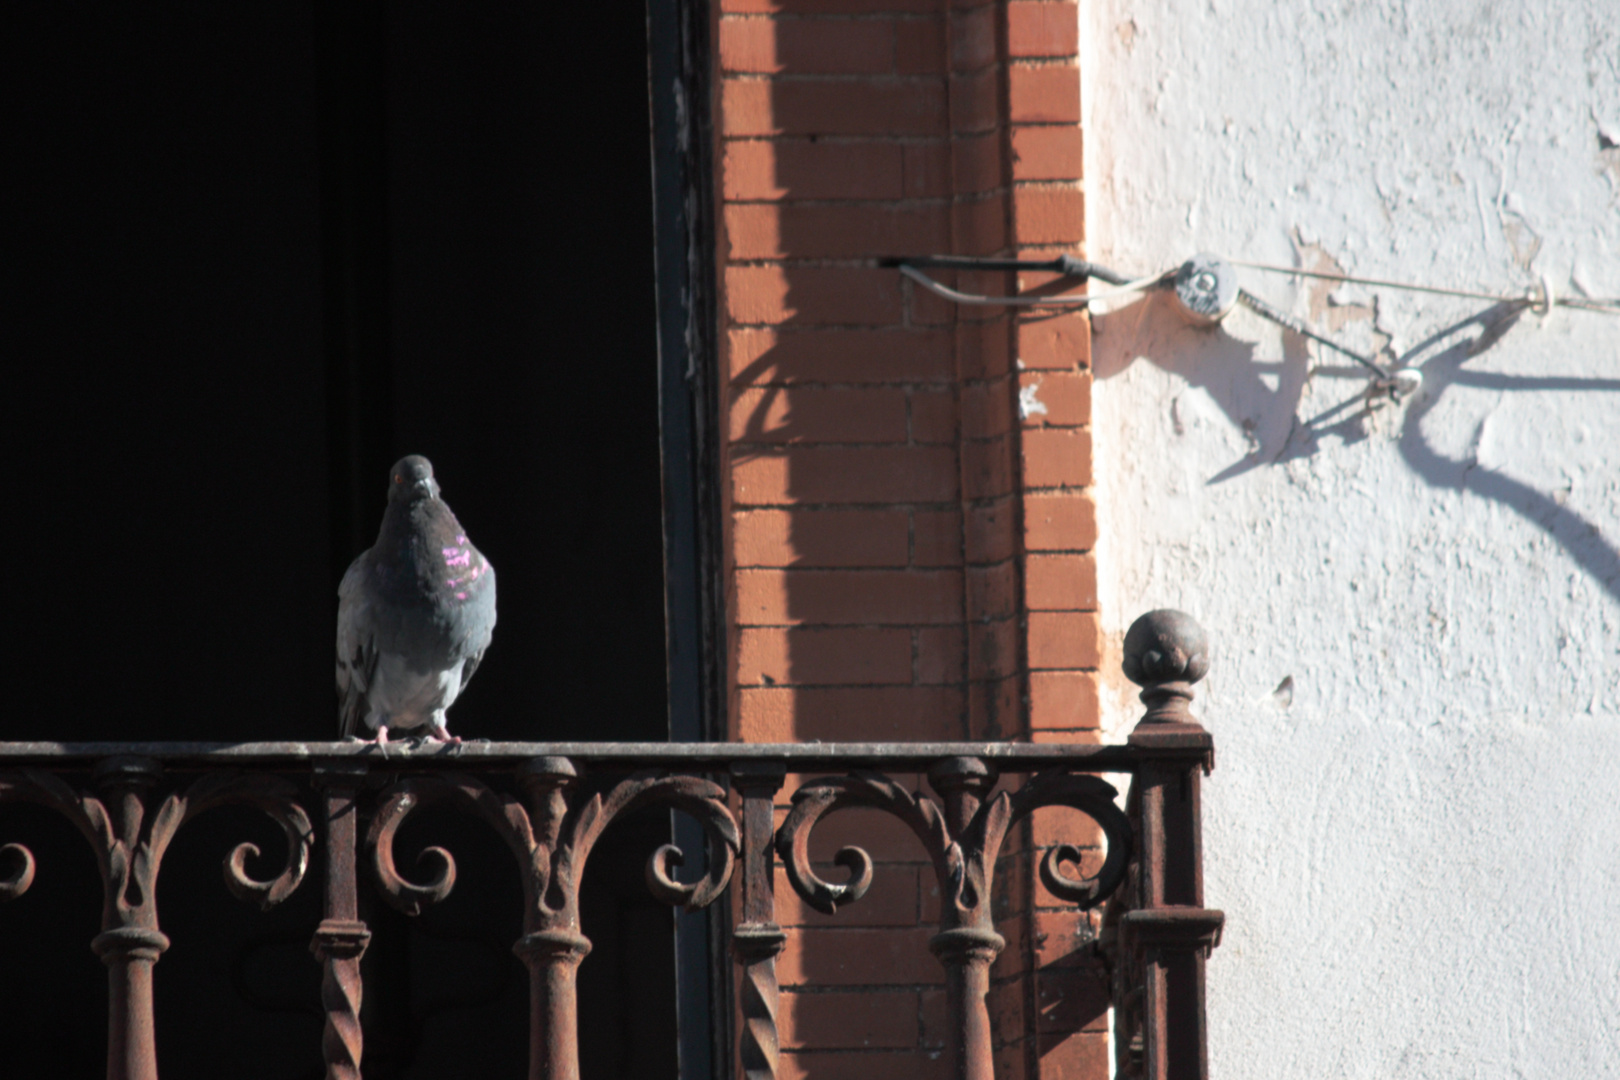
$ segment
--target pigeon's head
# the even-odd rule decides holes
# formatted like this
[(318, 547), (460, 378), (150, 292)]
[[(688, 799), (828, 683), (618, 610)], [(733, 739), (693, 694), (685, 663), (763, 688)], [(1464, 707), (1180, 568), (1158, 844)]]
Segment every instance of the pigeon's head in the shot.
[(409, 455), (399, 460), (391, 469), (388, 501), (404, 500), (413, 502), (420, 499), (436, 498), (441, 490), (433, 477), (433, 468), (428, 459), (419, 455)]

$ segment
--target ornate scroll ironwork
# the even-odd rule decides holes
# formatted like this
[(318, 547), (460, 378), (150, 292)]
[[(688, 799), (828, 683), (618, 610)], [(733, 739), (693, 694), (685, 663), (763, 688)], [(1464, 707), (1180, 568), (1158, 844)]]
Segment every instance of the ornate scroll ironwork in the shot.
[(794, 794), (794, 807), (778, 832), (776, 845), (794, 889), (813, 907), (828, 914), (864, 895), (872, 880), (872, 858), (857, 846), (839, 850), (834, 861), (851, 871), (845, 883), (828, 882), (815, 873), (809, 857), (809, 838), (818, 821), (837, 810), (859, 806), (881, 809), (907, 823), (930, 855), (944, 898), (940, 931), (929, 944), (946, 969), (951, 1038), (957, 1076), (967, 1080), (992, 1080), (992, 1042), (987, 1000), (990, 966), (1006, 943), (994, 928), (991, 900), (995, 863), (1010, 828), (1041, 807), (1068, 806), (1095, 819), (1106, 837), (1107, 854), (1096, 876), (1085, 880), (1064, 874), (1061, 864), (1080, 862), (1080, 849), (1067, 845), (1054, 848), (1041, 863), (1042, 877), (1054, 894), (1087, 909), (1105, 900), (1120, 883), (1132, 850), (1131, 825), (1115, 804), (1116, 790), (1098, 777), (1054, 769), (1038, 773), (1016, 792), (1001, 791), (985, 799), (997, 781), (996, 770), (979, 758), (957, 757), (935, 764), (929, 780), (945, 804), (914, 794), (890, 778), (869, 771), (813, 781)]
[(650, 856), (646, 872), (648, 887), (659, 899), (694, 910), (711, 904), (727, 887), (741, 840), (721, 787), (697, 777), (642, 771), (571, 807), (567, 797), (578, 773), (567, 758), (547, 757), (532, 761), (522, 772), (530, 807), (464, 774), (405, 779), (386, 792), (369, 835), (376, 874), (385, 897), (400, 910), (413, 915), (449, 895), (455, 884), (455, 859), (437, 846), (423, 850), (420, 861), (436, 866), (425, 885), (407, 881), (397, 871), (393, 851), (394, 837), (406, 817), (421, 803), (446, 800), (484, 819), (507, 842), (521, 868), (525, 903), (523, 934), (513, 948), (529, 969), (531, 994), (530, 1077), (536, 1080), (579, 1080), (575, 972), (592, 945), (580, 932), (579, 884), (591, 851), (603, 831), (616, 819), (650, 805), (668, 806), (697, 818), (713, 842), (708, 870), (696, 883), (682, 883), (672, 875), (683, 855), (674, 845), (663, 845)]
[[(1147, 714), (1124, 745), (936, 744), (466, 744), (453, 755), (432, 747), (379, 760), (353, 744), (0, 744), (0, 800), (40, 803), (69, 819), (93, 846), (104, 888), (101, 931), (92, 944), (109, 969), (109, 1080), (155, 1080), (151, 969), (169, 943), (158, 924), (155, 887), (166, 850), (183, 822), (213, 806), (247, 801), (269, 813), (287, 835), (288, 859), (277, 875), (260, 881), (246, 869), (259, 849), (241, 843), (225, 859), (225, 881), (235, 895), (264, 907), (281, 901), (302, 881), (312, 846), (310, 819), (294, 800), (296, 783), (312, 782), (325, 829), (325, 907), (310, 946), (321, 966), (327, 1080), (360, 1080), (362, 960), (371, 932), (358, 916), (359, 819), (372, 811), (369, 857), (386, 900), (412, 915), (448, 895), (456, 881), (456, 860), (441, 848), (427, 848), (409, 880), (395, 866), (395, 840), (402, 823), (424, 802), (451, 803), (493, 825), (518, 862), (525, 904), (522, 933), (512, 949), (529, 970), (531, 1078), (578, 1080), (575, 976), (591, 945), (581, 932), (580, 883), (591, 852), (610, 823), (646, 806), (677, 808), (702, 823), (712, 857), (695, 882), (676, 879), (682, 853), (667, 844), (651, 854), (645, 874), (650, 891), (667, 902), (699, 909), (721, 896), (740, 858), (739, 921), (730, 939), (739, 968), (737, 1056), (743, 1080), (776, 1080), (780, 1063), (776, 961), (787, 937), (776, 921), (773, 859), (782, 858), (790, 885), (814, 908), (831, 914), (860, 899), (873, 881), (873, 860), (857, 846), (836, 853), (845, 873), (822, 875), (809, 859), (810, 835), (825, 816), (850, 807), (874, 807), (905, 822), (930, 855), (943, 895), (940, 926), (929, 945), (945, 969), (950, 1050), (956, 1080), (990, 1080), (992, 1063), (988, 993), (990, 965), (1004, 948), (991, 908), (997, 861), (1020, 822), (1046, 807), (1071, 807), (1097, 821), (1107, 849), (1091, 877), (1080, 868), (1097, 854), (1063, 843), (1046, 849), (1036, 868), (1052, 895), (1086, 909), (1107, 902), (1099, 946), (1111, 963), (1120, 1074), (1156, 1080), (1205, 1080), (1204, 964), (1221, 931), (1223, 915), (1203, 907), (1199, 784), (1212, 763), (1213, 741), (1187, 710), (1194, 685), (1208, 667), (1208, 642), (1187, 616), (1157, 611), (1135, 625), (1125, 642), (1126, 672), (1143, 684)], [(41, 868), (23, 843), (0, 844), (0, 902), (25, 895)], [(773, 830), (775, 796), (789, 774), (834, 774), (800, 786), (783, 827)], [(630, 775), (598, 792), (579, 788), (576, 761)], [(1099, 774), (1132, 774), (1126, 810)], [(918, 793), (891, 777), (926, 770), (933, 794)], [(726, 791), (701, 775), (724, 775), (741, 800), (740, 820), (728, 808)], [(517, 776), (522, 791), (505, 795), (486, 780), (493, 772)], [(197, 779), (166, 782), (161, 763)], [(1025, 778), (1013, 789), (996, 790), (1002, 773)]]
[[(226, 771), (207, 774), (181, 792), (170, 793), (148, 814), (149, 794), (162, 775), (159, 763), (145, 757), (115, 757), (99, 763), (94, 777), (106, 800), (75, 790), (57, 776), (36, 769), (0, 774), (0, 800), (26, 800), (54, 809), (72, 822), (91, 844), (103, 883), (102, 931), (90, 944), (109, 969), (109, 1025), (108, 1076), (114, 1080), (157, 1080), (152, 1004), (152, 967), (170, 943), (159, 927), (155, 889), (165, 851), (181, 825), (207, 810), (228, 803), (246, 803), (262, 809), (281, 826), (289, 845), (286, 864), (277, 876), (263, 881), (247, 873), (246, 862), (261, 853), (254, 843), (239, 843), (224, 860), (225, 885), (240, 899), (268, 910), (296, 890), (307, 869), (312, 833), (307, 815), (293, 800), (293, 785), (279, 778)], [(23, 845), (9, 844), (4, 849), (20, 867), (0, 880), (0, 901), (24, 894), (34, 876), (35, 860)]]

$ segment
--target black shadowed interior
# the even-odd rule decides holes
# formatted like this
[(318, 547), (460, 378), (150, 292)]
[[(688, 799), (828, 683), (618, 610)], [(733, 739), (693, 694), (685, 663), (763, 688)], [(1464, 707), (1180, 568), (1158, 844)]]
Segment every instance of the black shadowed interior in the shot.
[[(2, 739), (251, 740), (335, 738), (333, 655), (336, 584), (346, 564), (376, 537), (392, 461), (410, 451), (430, 456), (446, 499), (499, 574), (500, 620), (480, 671), (449, 717), (451, 730), (468, 738), (661, 740), (668, 737), (645, 9), (638, 5), (367, 4), (26, 5), (0, 15), (5, 187), (2, 435), (9, 464), (6, 595), (12, 614)], [(318, 969), (306, 948), (319, 908), (319, 875), (269, 916), (238, 905), (221, 887), (217, 861), (242, 838), (279, 852), (276, 829), (246, 812), (220, 811), (183, 829), (166, 862), (159, 895), (172, 947), (156, 968), (158, 1047), (165, 1078), (319, 1076)], [(527, 986), (509, 945), (516, 932), (516, 878), (500, 842), (450, 813), (419, 826), (458, 852), (466, 887), (431, 916), (409, 921), (377, 906), (368, 969), (368, 1077), (522, 1076)], [(33, 842), (41, 864), (35, 891), (0, 910), (8, 969), (0, 984), (9, 1076), (93, 1076), (103, 1069), (105, 974), (90, 950), (100, 889), (82, 841), (46, 812), (0, 805), (0, 841)], [(588, 1076), (674, 1076), (673, 952), (668, 912), (628, 885), (668, 827), (659, 817), (628, 828), (594, 857), (585, 930), (598, 946), (581, 971), (582, 1053)], [(632, 982), (653, 996), (624, 1007)]]

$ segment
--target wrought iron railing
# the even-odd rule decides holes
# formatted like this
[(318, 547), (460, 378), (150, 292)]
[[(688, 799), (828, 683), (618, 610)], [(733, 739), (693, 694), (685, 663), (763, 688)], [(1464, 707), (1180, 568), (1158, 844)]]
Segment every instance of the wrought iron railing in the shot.
[[(1039, 861), (1040, 878), (1053, 895), (1085, 909), (1107, 904), (1100, 947), (1112, 967), (1119, 1075), (1188, 1080), (1205, 1076), (1204, 960), (1218, 939), (1223, 916), (1202, 906), (1199, 779), (1213, 764), (1212, 740), (1187, 712), (1193, 685), (1208, 667), (1202, 632), (1183, 615), (1158, 611), (1138, 621), (1126, 639), (1126, 674), (1143, 685), (1148, 712), (1124, 745), (1036, 745), (1015, 743), (765, 744), (480, 743), (378, 755), (376, 748), (353, 743), (125, 744), (0, 743), (0, 799), (41, 803), (71, 820), (94, 850), (105, 890), (100, 932), (90, 944), (110, 972), (108, 1076), (114, 1080), (156, 1080), (152, 969), (170, 943), (158, 923), (155, 884), (175, 831), (199, 812), (226, 803), (247, 803), (270, 815), (286, 835), (288, 855), (278, 875), (260, 881), (246, 869), (259, 849), (243, 842), (225, 860), (226, 884), (242, 899), (268, 909), (299, 888), (314, 852), (324, 869), (324, 911), (310, 946), (322, 967), (326, 1077), (358, 1080), (363, 1047), (360, 961), (371, 936), (357, 902), (362, 877), (372, 879), (386, 901), (412, 915), (448, 896), (455, 884), (455, 858), (439, 847), (424, 852), (430, 881), (411, 881), (395, 868), (394, 838), (402, 822), (424, 803), (449, 802), (482, 819), (503, 838), (522, 871), (523, 932), (512, 947), (530, 974), (530, 1077), (569, 1080), (579, 1077), (574, 975), (592, 945), (581, 933), (579, 886), (594, 843), (616, 819), (651, 805), (677, 809), (697, 820), (708, 837), (708, 857), (698, 881), (678, 880), (681, 852), (667, 844), (652, 854), (645, 877), (656, 897), (695, 910), (723, 895), (740, 863), (740, 915), (730, 941), (741, 970), (737, 1070), (749, 1080), (770, 1080), (778, 1074), (776, 958), (787, 937), (775, 920), (774, 866), (778, 858), (795, 893), (826, 914), (859, 900), (873, 880), (873, 860), (857, 846), (837, 853), (848, 879), (827, 881), (810, 862), (809, 837), (823, 817), (847, 807), (877, 808), (909, 825), (932, 861), (945, 902), (930, 948), (945, 968), (949, 1047), (959, 1080), (991, 1080), (990, 966), (1004, 945), (990, 912), (997, 856), (1013, 825), (1042, 807), (1067, 806), (1092, 817), (1105, 836), (1106, 854), (1094, 875), (1080, 878), (1081, 848), (1056, 844)], [(0, 902), (25, 894), (37, 873), (34, 853), (16, 843), (0, 846)], [(774, 827), (773, 808), (788, 774), (829, 774), (798, 787), (783, 825)], [(626, 774), (610, 787), (587, 794), (577, 780), (585, 770)], [(1097, 774), (1128, 774), (1132, 779), (1125, 811), (1117, 806), (1118, 791)], [(913, 792), (891, 777), (926, 772), (933, 796)]]

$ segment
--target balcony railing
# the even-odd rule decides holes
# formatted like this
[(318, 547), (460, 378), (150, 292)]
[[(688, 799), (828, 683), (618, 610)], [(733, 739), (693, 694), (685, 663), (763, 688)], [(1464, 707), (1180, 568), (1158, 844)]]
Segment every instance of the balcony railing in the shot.
[[(1090, 877), (1077, 877), (1084, 853), (1077, 845), (1057, 844), (1038, 863), (1048, 891), (1082, 909), (1106, 905), (1099, 943), (1112, 969), (1118, 1075), (1181, 1080), (1205, 1077), (1204, 960), (1218, 940), (1223, 915), (1203, 908), (1198, 785), (1213, 763), (1212, 740), (1187, 711), (1193, 685), (1208, 668), (1203, 634), (1185, 615), (1158, 611), (1138, 621), (1126, 638), (1125, 672), (1142, 686), (1147, 713), (1124, 745), (1037, 745), (1014, 743), (767, 744), (482, 743), (379, 753), (358, 743), (132, 744), (0, 743), (0, 800), (26, 800), (52, 808), (73, 823), (94, 849), (104, 889), (100, 932), (90, 943), (110, 973), (108, 1075), (113, 1080), (156, 1080), (152, 969), (170, 943), (156, 917), (156, 884), (169, 841), (191, 817), (223, 803), (246, 803), (269, 815), (286, 834), (288, 858), (278, 874), (260, 881), (246, 868), (259, 849), (243, 842), (226, 859), (226, 883), (239, 898), (268, 909), (301, 887), (312, 854), (323, 865), (324, 911), (310, 946), (322, 968), (326, 1077), (358, 1080), (363, 1047), (361, 958), (371, 936), (357, 905), (363, 877), (393, 906), (413, 916), (449, 895), (455, 884), (455, 857), (439, 847), (424, 852), (430, 880), (414, 881), (397, 871), (394, 838), (402, 823), (423, 804), (448, 802), (481, 819), (504, 839), (523, 875), (523, 926), (513, 950), (529, 970), (531, 1078), (574, 1080), (579, 1076), (575, 976), (592, 945), (581, 933), (579, 889), (594, 843), (615, 820), (650, 806), (672, 807), (698, 821), (707, 837), (708, 855), (697, 881), (680, 881), (681, 852), (667, 844), (651, 854), (645, 880), (657, 898), (693, 910), (713, 903), (733, 884), (741, 891), (730, 945), (741, 968), (737, 1071), (749, 1080), (778, 1076), (776, 956), (785, 944), (773, 893), (775, 860), (803, 901), (827, 914), (859, 901), (873, 880), (873, 860), (857, 846), (837, 853), (847, 879), (827, 881), (810, 861), (809, 840), (819, 821), (846, 807), (868, 807), (892, 814), (909, 826), (931, 859), (945, 903), (930, 948), (945, 969), (949, 1047), (959, 1080), (991, 1080), (990, 966), (1004, 945), (990, 912), (998, 853), (1013, 826), (1042, 807), (1070, 807), (1093, 818), (1105, 838), (1105, 857)], [(0, 902), (22, 896), (36, 877), (36, 856), (20, 844), (0, 846)], [(786, 820), (775, 828), (773, 809), (789, 774), (825, 774), (794, 790)], [(585, 770), (624, 775), (608, 788), (587, 794), (577, 781)], [(926, 772), (933, 796), (913, 792), (892, 777)], [(1131, 777), (1125, 810), (1102, 773)]]

